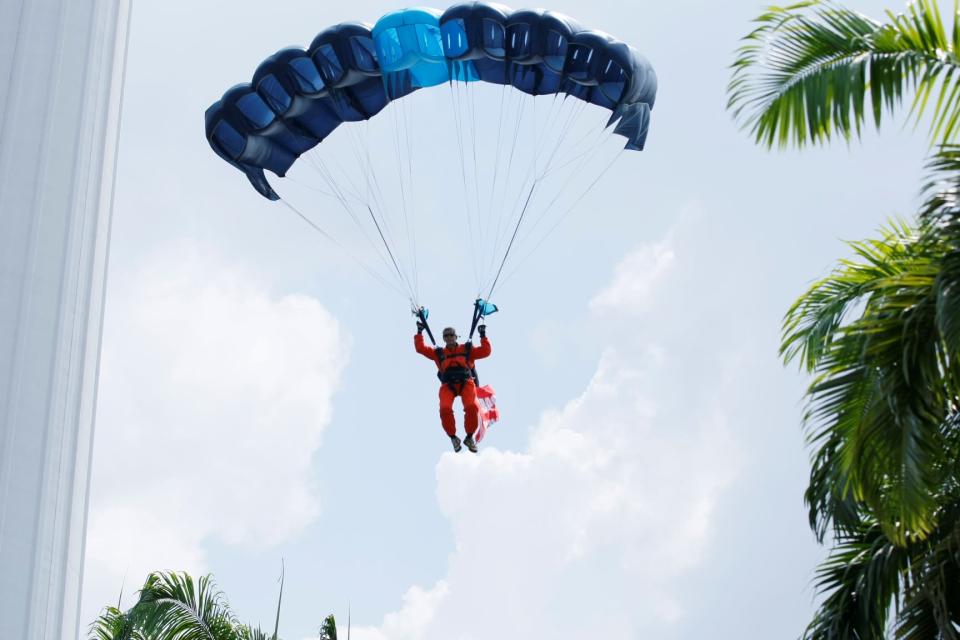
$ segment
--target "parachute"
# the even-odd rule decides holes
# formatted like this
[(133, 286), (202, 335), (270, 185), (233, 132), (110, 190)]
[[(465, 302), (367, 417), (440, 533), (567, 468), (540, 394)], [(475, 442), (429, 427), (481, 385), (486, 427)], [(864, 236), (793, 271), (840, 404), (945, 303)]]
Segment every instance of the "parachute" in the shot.
[[(280, 50), (259, 64), (250, 82), (234, 86), (205, 111), (206, 140), (218, 156), (245, 174), (258, 193), (273, 201), (280, 200), (341, 249), (340, 233), (330, 231), (328, 211), (310, 216), (278, 194), (265, 172), (284, 178), (302, 156), (321, 178), (324, 186), (313, 190), (337, 201), (372, 249), (369, 258), (354, 257), (369, 273), (409, 298), (414, 308), (420, 308), (414, 213), (425, 208), (415, 204), (413, 146), (447, 136), (459, 155), (464, 187), (463, 212), (469, 231), (477, 297), (489, 300), (517, 246), (524, 243), (534, 251), (554, 227), (540, 226), (549, 213), (561, 220), (601, 178), (585, 177), (594, 169), (605, 172), (611, 163), (596, 161), (601, 131), (622, 138), (624, 151), (644, 148), (658, 81), (651, 65), (636, 49), (601, 31), (584, 28), (570, 17), (548, 10), (514, 10), (496, 3), (464, 2), (443, 11), (424, 7), (387, 13), (374, 24), (342, 23), (320, 32), (306, 49), (291, 47)], [(412, 135), (406, 102), (423, 90), (446, 85), (456, 117), (454, 136), (427, 122), (422, 134)], [(574, 121), (587, 106), (606, 114), (599, 125), (563, 153), (567, 139), (573, 137)], [(370, 146), (368, 124), (392, 109), (394, 121), (385, 127), (393, 142)], [(475, 85), (500, 86), (500, 107), (477, 107)], [(342, 124), (351, 141), (340, 156), (325, 159), (321, 154)], [(492, 144), (494, 126), (498, 158), (489, 163), (478, 162), (478, 144)], [(522, 168), (518, 139), (527, 134), (539, 147)], [(526, 120), (528, 111), (537, 112), (537, 98), (550, 101), (531, 129)], [(386, 150), (396, 150), (396, 159), (379, 169)], [(360, 177), (346, 176), (346, 166), (355, 159)], [(399, 195), (385, 195), (389, 171)], [(482, 130), (477, 118), (490, 118), (490, 128)], [(553, 180), (553, 194), (546, 187)]]

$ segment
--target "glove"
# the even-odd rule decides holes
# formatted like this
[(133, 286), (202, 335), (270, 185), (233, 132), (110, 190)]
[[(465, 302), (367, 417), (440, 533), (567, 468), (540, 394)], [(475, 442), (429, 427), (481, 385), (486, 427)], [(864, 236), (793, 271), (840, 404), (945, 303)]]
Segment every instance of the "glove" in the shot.
[(478, 331), (481, 338), (482, 339), (486, 337), (486, 324), (482, 324), (478, 326)]
[(421, 322), (417, 321), (416, 325), (417, 327), (417, 332), (418, 334), (422, 334), (423, 330), (425, 329), (425, 325)]

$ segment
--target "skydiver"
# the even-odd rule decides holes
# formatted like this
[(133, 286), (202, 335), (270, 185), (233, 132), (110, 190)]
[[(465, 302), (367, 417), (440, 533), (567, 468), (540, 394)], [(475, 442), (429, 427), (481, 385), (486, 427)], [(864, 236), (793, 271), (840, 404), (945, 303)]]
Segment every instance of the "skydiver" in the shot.
[(462, 443), (472, 452), (478, 452), (474, 436), (478, 428), (479, 418), (479, 409), (477, 404), (474, 360), (488, 357), (491, 352), (491, 345), (486, 336), (486, 325), (482, 324), (478, 326), (481, 342), (479, 347), (473, 348), (472, 343), (458, 344), (458, 335), (452, 327), (445, 328), (442, 333), (445, 347), (432, 348), (425, 345), (422, 333), (427, 326), (418, 320), (414, 342), (416, 351), (434, 362), (438, 368), (438, 376), (442, 383), (439, 390), (439, 410), (442, 427), (450, 439), (455, 451), (461, 451), (461, 441), (457, 435), (453, 404), (454, 398), (460, 396), (464, 411), (464, 425), (466, 436)]

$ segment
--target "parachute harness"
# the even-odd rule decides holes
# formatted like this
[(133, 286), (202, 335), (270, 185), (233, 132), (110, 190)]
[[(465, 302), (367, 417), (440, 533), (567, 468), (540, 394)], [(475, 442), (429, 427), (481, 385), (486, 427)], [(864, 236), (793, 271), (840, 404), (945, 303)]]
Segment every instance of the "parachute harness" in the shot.
[(419, 320), (429, 337), (431, 343), (434, 347), (438, 366), (438, 378), (447, 385), (458, 395), (462, 392), (462, 385), (471, 378), (479, 389), (480, 384), (476, 368), (469, 366), (473, 346), (472, 337), (477, 327), (483, 320), (485, 316), (497, 312), (499, 307), (479, 298), (475, 300), (469, 336), (464, 345), (464, 354), (455, 356), (464, 358), (466, 366), (443, 369), (443, 363), (448, 357), (443, 347), (437, 345), (427, 320), (430, 312), (424, 307), (412, 307), (411, 311)]

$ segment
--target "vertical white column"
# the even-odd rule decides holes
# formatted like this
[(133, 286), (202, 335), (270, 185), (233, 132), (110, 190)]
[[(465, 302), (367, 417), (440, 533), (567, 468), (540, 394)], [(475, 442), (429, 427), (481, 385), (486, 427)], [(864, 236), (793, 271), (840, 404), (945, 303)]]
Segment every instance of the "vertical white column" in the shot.
[(0, 0), (0, 638), (12, 640), (77, 639), (95, 399), (111, 207), (130, 0)]

